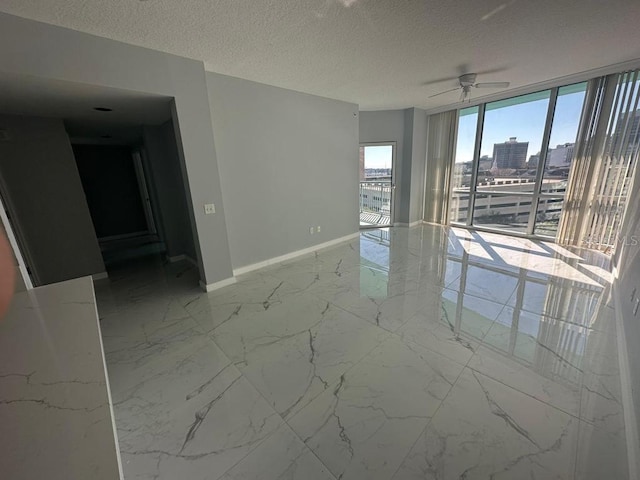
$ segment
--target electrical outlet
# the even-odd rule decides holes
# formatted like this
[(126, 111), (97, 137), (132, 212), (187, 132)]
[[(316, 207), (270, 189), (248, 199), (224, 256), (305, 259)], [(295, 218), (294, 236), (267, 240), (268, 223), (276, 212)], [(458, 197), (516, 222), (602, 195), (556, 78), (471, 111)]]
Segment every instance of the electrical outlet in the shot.
[(314, 227), (312, 226), (313, 227), (309, 227), (309, 234), (313, 235), (314, 233)]
[(321, 231), (321, 227), (319, 224), (316, 229), (316, 230), (319, 234)]
[(204, 210), (206, 215), (213, 214), (217, 213), (216, 212), (215, 208), (215, 204), (205, 204), (204, 206)]

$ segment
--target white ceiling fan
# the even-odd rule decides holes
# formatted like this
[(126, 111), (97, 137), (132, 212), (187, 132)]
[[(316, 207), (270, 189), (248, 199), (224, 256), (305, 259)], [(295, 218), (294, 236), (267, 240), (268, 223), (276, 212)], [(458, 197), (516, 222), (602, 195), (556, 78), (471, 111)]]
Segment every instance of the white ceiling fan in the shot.
[(452, 89), (437, 93), (428, 97), (431, 98), (448, 93), (458, 90), (461, 90), (461, 101), (463, 102), (466, 100), (470, 101), (471, 88), (506, 88), (511, 84), (508, 82), (492, 82), (476, 83), (477, 73), (467, 73), (458, 77), (459, 85), (458, 87)]

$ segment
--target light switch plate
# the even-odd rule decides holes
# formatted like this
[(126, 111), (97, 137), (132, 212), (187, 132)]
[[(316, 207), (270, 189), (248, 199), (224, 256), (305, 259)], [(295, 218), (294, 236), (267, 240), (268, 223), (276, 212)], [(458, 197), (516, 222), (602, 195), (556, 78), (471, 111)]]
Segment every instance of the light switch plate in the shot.
[(204, 206), (204, 210), (206, 215), (213, 214), (217, 213), (216, 212), (215, 208), (215, 204), (205, 204)]

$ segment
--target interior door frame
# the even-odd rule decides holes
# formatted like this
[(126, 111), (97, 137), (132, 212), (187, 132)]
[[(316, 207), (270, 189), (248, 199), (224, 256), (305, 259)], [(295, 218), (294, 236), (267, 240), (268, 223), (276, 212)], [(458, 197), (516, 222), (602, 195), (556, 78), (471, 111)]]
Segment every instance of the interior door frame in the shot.
[(360, 225), (360, 220), (358, 217), (359, 227), (361, 229), (387, 228), (394, 225), (395, 211), (395, 194), (396, 192), (395, 175), (397, 145), (397, 141), (383, 141), (379, 142), (361, 142), (358, 149), (369, 146), (392, 146), (391, 178), (390, 209), (389, 224), (373, 225)]
[(133, 163), (144, 213), (147, 224), (148, 233), (154, 235), (158, 233), (151, 201), (149, 189), (143, 162), (142, 153), (140, 149), (133, 149), (131, 153)]

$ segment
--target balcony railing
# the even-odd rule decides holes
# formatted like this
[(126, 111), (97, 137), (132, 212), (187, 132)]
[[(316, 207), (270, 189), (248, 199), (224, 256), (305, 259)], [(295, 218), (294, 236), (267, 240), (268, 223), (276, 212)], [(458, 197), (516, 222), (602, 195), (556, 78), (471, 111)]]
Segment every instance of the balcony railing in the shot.
[(391, 196), (392, 188), (391, 181), (379, 180), (360, 181), (359, 193), (360, 203), (360, 225), (390, 225), (390, 220)]

